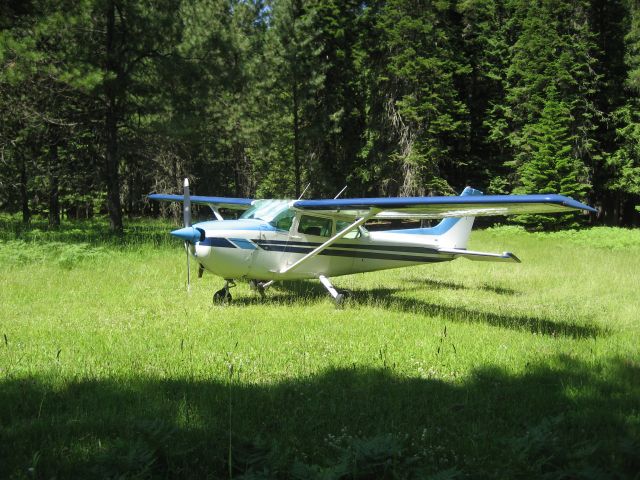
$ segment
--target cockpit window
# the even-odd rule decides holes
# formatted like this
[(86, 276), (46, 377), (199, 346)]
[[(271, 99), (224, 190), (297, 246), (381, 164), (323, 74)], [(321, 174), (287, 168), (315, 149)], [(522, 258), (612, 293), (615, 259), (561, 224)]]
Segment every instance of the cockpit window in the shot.
[(280, 230), (289, 231), (291, 227), (296, 214), (295, 210), (291, 209), (286, 210), (281, 212), (269, 223), (277, 229)]
[(303, 215), (300, 219), (298, 228), (298, 232), (303, 234), (330, 237), (332, 232), (333, 221), (331, 219), (312, 216), (307, 215)]
[(255, 204), (245, 211), (242, 214), (239, 218), (242, 219), (252, 219), (256, 218), (255, 215), (258, 210), (259, 210), (259, 204)]
[[(343, 238), (348, 239), (355, 239), (361, 237), (366, 231), (363, 227), (359, 227), (352, 230), (347, 233)], [(336, 220), (336, 234), (348, 227), (352, 223), (346, 221)]]
[(240, 216), (240, 219), (258, 219), (270, 222), (279, 214), (289, 208), (289, 201), (285, 200), (258, 200), (247, 210)]

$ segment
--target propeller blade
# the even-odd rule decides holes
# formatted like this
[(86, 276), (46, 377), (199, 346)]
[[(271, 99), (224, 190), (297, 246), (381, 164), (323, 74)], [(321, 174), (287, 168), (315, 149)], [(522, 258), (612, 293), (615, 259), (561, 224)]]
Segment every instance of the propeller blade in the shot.
[(187, 290), (189, 293), (190, 289), (190, 260), (189, 243), (185, 241), (184, 246), (185, 244), (185, 248), (187, 260)]
[(184, 178), (184, 189), (183, 212), (183, 217), (184, 227), (191, 227), (191, 204), (189, 188), (189, 183), (188, 178)]
[(172, 234), (185, 239), (184, 243), (187, 260), (187, 291), (190, 292), (190, 260), (189, 243), (197, 241), (196, 237), (200, 238), (199, 231), (191, 227), (191, 204), (188, 178), (184, 178), (184, 183), (183, 214), (183, 218), (184, 228), (172, 233)]

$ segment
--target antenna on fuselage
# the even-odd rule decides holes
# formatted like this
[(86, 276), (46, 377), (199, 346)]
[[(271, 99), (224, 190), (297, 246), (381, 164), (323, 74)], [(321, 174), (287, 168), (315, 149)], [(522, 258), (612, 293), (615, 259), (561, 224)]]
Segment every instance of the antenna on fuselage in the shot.
[(335, 199), (336, 199), (347, 189), (347, 185), (346, 184), (334, 198)]
[(299, 201), (302, 197), (303, 197), (310, 185), (310, 184), (309, 182), (303, 191), (298, 198)]

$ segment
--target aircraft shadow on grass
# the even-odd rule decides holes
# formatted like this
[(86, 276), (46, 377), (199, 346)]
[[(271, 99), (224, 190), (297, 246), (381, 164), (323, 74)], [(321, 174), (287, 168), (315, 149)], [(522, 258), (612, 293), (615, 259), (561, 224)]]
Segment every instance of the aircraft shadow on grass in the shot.
[(241, 369), (225, 380), (130, 378), (57, 382), (51, 377), (0, 380), (0, 478), (153, 478), (229, 478), (229, 464), (233, 478), (313, 478), (334, 479), (425, 478), (440, 472), (440, 477), (515, 478), (633, 478), (640, 469), (640, 437), (635, 419), (640, 405), (640, 364), (625, 359), (610, 358), (607, 365), (586, 364), (566, 356), (553, 356), (517, 375), (492, 367), (479, 367), (464, 379), (449, 383), (437, 378), (409, 378), (388, 367), (331, 369), (306, 377), (261, 384), (244, 381)]
[[(453, 306), (433, 303), (418, 299), (396, 295), (396, 292), (411, 292), (409, 288), (380, 288), (349, 290), (347, 307), (361, 305), (372, 305), (391, 310), (407, 313), (441, 317), (446, 321), (472, 323), (483, 323), (488, 325), (526, 331), (538, 334), (556, 336), (565, 336), (573, 338), (594, 338), (608, 335), (608, 331), (596, 325), (587, 323), (591, 320), (586, 318), (584, 324), (566, 321), (548, 319), (533, 315), (511, 315), (459, 306)], [(327, 291), (316, 282), (304, 281), (284, 282), (268, 293), (265, 301), (278, 304), (292, 304), (300, 301), (300, 298), (316, 299), (327, 298)], [(234, 303), (242, 305), (253, 304), (263, 301), (258, 297), (247, 296), (234, 299)], [(446, 283), (437, 282), (439, 288), (449, 288)], [(454, 283), (454, 289), (469, 288)], [(502, 294), (511, 294), (506, 289)], [(485, 287), (492, 290), (492, 286)]]
[(487, 284), (483, 284), (470, 287), (461, 283), (447, 281), (422, 278), (412, 278), (403, 280), (406, 282), (419, 284), (424, 288), (435, 290), (445, 289), (454, 290), (473, 290), (475, 289), (490, 292), (501, 295), (518, 295), (520, 292), (516, 290), (505, 287), (495, 286)]

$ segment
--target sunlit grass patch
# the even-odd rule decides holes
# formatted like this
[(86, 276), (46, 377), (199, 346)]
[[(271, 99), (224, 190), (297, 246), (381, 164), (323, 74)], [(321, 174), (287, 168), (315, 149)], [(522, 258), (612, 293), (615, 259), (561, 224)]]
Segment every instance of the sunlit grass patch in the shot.
[[(214, 306), (210, 298), (223, 281), (207, 274), (185, 291), (184, 252), (179, 243), (140, 232), (114, 240), (97, 234), (59, 233), (3, 235), (0, 251), (0, 477), (157, 476), (229, 477), (252, 478), (423, 478), (439, 472), (442, 478), (472, 476), (500, 478), (518, 476), (579, 477), (588, 471), (603, 476), (633, 477), (638, 470), (637, 453), (640, 435), (640, 363), (637, 289), (640, 249), (577, 244), (573, 239), (500, 229), (474, 232), (469, 248), (490, 251), (513, 250), (524, 263), (508, 265), (458, 260), (451, 263), (335, 278), (335, 286), (351, 291), (346, 307), (338, 311), (322, 287), (315, 281), (276, 284), (264, 300), (240, 282), (230, 306)], [(172, 226), (150, 221), (152, 231), (165, 234)]]

